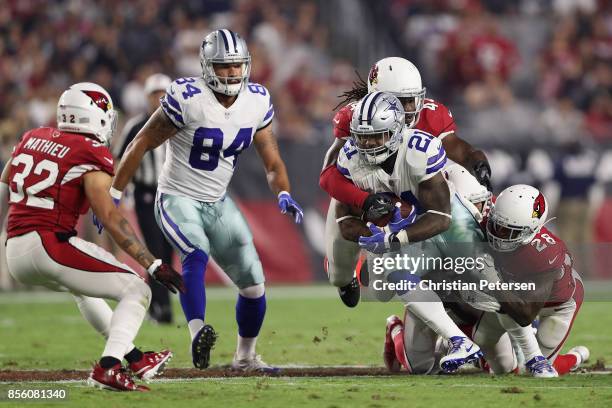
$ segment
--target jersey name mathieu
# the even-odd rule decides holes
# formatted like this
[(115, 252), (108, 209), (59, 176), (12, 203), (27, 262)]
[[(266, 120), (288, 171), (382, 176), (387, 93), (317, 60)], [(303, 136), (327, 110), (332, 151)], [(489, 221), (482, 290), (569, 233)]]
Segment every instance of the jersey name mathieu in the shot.
[(202, 77), (179, 78), (169, 85), (164, 96), (160, 100), (162, 109), (179, 130), (177, 134), (167, 141), (166, 159), (159, 179), (158, 190), (163, 193), (187, 197), (204, 202), (214, 202), (224, 197), (228, 185), (232, 177), (239, 154), (250, 146), (255, 132), (269, 125), (274, 117), (274, 110), (268, 90), (262, 85), (251, 83), (243, 87), (234, 103), (227, 109), (220, 104)]
[[(441, 139), (456, 131), (456, 125), (449, 109), (443, 104), (435, 100), (426, 98), (424, 104), (417, 121), (413, 128), (421, 130)], [(354, 107), (356, 106), (357, 102), (352, 102), (341, 108), (335, 115), (333, 119), (333, 129), (334, 137), (340, 139), (347, 139), (350, 135), (350, 123)]]
[(440, 139), (420, 130), (403, 128), (393, 171), (390, 175), (379, 166), (370, 164), (361, 158), (352, 139), (348, 139), (340, 152), (337, 162), (337, 167), (339, 171), (359, 188), (370, 193), (391, 192), (402, 199), (418, 206), (418, 195), (419, 183), (428, 180), (440, 172), (447, 162), (446, 154)]
[(21, 141), (13, 151), (9, 177), (10, 203), (7, 232), (9, 238), (35, 231), (73, 232), (80, 215), (86, 213), (89, 208), (89, 203), (84, 191), (83, 174), (92, 171), (102, 171), (114, 176), (112, 155), (107, 147), (93, 139), (81, 134), (63, 132), (51, 127), (41, 127), (25, 133)]

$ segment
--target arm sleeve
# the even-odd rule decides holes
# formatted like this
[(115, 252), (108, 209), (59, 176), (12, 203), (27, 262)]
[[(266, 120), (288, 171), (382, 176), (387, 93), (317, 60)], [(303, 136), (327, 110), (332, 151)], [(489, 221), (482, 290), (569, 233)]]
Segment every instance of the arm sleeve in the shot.
[(335, 115), (332, 121), (334, 137), (340, 139), (347, 139), (350, 135), (350, 123), (352, 116), (353, 109), (354, 107), (352, 103), (341, 108)]
[(336, 165), (332, 164), (323, 170), (320, 176), (319, 183), (322, 189), (326, 191), (330, 196), (341, 202), (352, 206), (356, 206), (362, 208), (365, 200), (369, 194), (361, 190), (352, 183), (348, 178), (343, 175)]
[(447, 162), (447, 158), (446, 153), (439, 138), (435, 138), (423, 132), (417, 132), (409, 139), (408, 144), (409, 149), (406, 155), (406, 159), (411, 170), (411, 176), (414, 177), (417, 184), (427, 180), (431, 178), (441, 171)]
[(160, 104), (163, 111), (176, 127), (180, 129), (184, 127), (186, 122), (186, 107), (180, 103), (176, 97), (179, 94), (177, 85), (174, 81), (168, 87), (165, 94), (160, 99)]
[(262, 120), (259, 124), (257, 128), (257, 130), (263, 129), (271, 123), (273, 119), (275, 114), (271, 96), (268, 90), (264, 87), (260, 85), (264, 90), (264, 91), (268, 96), (268, 101), (266, 110)]

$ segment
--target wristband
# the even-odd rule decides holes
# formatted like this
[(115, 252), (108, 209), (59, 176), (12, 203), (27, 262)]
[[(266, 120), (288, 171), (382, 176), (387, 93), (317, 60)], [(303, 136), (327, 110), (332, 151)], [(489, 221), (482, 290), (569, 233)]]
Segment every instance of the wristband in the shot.
[(162, 260), (160, 259), (156, 259), (147, 269), (148, 274), (151, 276), (153, 276), (153, 274), (162, 263)]
[(287, 191), (283, 191), (285, 190), (279, 192), (277, 197), (280, 199), (281, 197), (281, 195), (286, 194), (290, 196), (290, 193)]
[(399, 241), (400, 243), (405, 244), (409, 243), (409, 241), (406, 230), (402, 230), (395, 235), (395, 236)]
[(112, 198), (116, 200), (121, 200), (122, 196), (122, 191), (118, 190), (111, 186), (109, 192)]

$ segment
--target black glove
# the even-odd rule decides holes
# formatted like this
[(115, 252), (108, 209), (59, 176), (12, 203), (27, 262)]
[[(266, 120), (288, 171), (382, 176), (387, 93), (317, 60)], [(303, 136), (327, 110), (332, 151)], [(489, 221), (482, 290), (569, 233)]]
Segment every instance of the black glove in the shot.
[(151, 275), (159, 282), (165, 286), (169, 290), (173, 293), (177, 294), (177, 289), (182, 293), (186, 292), (182, 276), (178, 273), (168, 264), (162, 263), (153, 271)]
[(366, 219), (372, 221), (376, 220), (393, 212), (395, 208), (394, 204), (386, 194), (376, 193), (368, 196), (364, 202), (363, 209)]
[(481, 185), (486, 186), (487, 190), (492, 191), (492, 188), (490, 180), (491, 174), (491, 169), (487, 161), (478, 161), (473, 168), (473, 172), (475, 177)]

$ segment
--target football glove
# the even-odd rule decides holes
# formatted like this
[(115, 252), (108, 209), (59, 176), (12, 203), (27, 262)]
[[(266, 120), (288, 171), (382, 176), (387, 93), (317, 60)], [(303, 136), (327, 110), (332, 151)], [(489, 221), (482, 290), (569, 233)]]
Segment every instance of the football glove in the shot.
[(392, 243), (400, 243), (395, 233), (387, 232), (371, 223), (367, 223), (368, 226), (372, 234), (371, 236), (359, 236), (358, 242), (360, 247), (370, 252), (377, 254), (381, 254), (389, 251)]
[(161, 260), (156, 260), (148, 269), (149, 274), (156, 280), (165, 286), (169, 290), (173, 293), (177, 294), (177, 290), (181, 292), (181, 293), (185, 293), (186, 291), (184, 284), (183, 277), (178, 273), (169, 265), (161, 262)]
[(374, 194), (370, 194), (365, 200), (363, 206), (363, 210), (367, 220), (377, 220), (391, 213), (395, 208), (393, 203), (387, 194), (376, 193)]
[(287, 191), (281, 191), (278, 196), (278, 205), (280, 209), (282, 214), (291, 213), (293, 216), (296, 224), (301, 224), (303, 217), (303, 210), (299, 205), (291, 196)]
[(485, 186), (489, 191), (492, 191), (492, 188), (490, 180), (491, 176), (491, 169), (487, 161), (478, 161), (473, 168), (473, 172), (475, 177), (481, 185)]
[(415, 222), (417, 214), (416, 210), (416, 206), (413, 206), (410, 214), (406, 217), (402, 219), (401, 210), (401, 203), (396, 203), (395, 209), (392, 217), (387, 226), (384, 227), (383, 230), (390, 233), (397, 233), (411, 225)]

